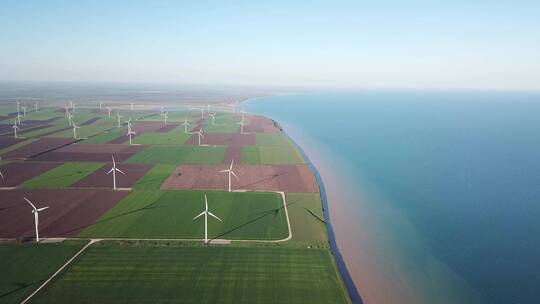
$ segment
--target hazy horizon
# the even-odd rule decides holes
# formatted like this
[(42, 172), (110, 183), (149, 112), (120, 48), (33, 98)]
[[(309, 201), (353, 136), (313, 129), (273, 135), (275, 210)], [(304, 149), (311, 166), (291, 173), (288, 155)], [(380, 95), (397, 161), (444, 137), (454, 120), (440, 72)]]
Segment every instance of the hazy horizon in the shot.
[(540, 34), (540, 4), (534, 1), (519, 1), (430, 3), (425, 1), (369, 3), (355, 1), (325, 2), (282, 2), (262, 3), (220, 2), (116, 1), (112, 3), (97, 1), (86, 3), (63, 1), (5, 2), (0, 13), (0, 33), (6, 43), (0, 50), (0, 79), (7, 81), (55, 81), (117, 83), (151, 83), (162, 84), (364, 89), (500, 89), (540, 90)]

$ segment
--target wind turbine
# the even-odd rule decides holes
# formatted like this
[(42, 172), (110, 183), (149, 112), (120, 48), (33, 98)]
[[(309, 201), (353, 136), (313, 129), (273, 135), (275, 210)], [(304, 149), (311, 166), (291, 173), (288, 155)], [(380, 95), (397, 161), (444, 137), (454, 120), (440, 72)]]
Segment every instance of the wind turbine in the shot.
[(76, 121), (72, 121), (73, 132), (74, 138), (75, 139), (77, 139), (76, 129), (81, 128), (74, 122)]
[(215, 117), (216, 113), (209, 113), (210, 118), (211, 116), (212, 122), (212, 126), (216, 125), (215, 124)]
[(184, 125), (184, 129), (186, 134), (188, 133), (187, 128), (190, 124), (189, 123), (187, 120), (187, 115), (185, 115), (185, 117), (184, 121), (182, 125)]
[(23, 112), (23, 117), (26, 117), (26, 114), (27, 106), (22, 106)]
[(244, 131), (245, 122), (242, 120), (243, 121), (237, 123), (240, 125), (240, 134), (245, 134)]
[(160, 116), (162, 119), (165, 111), (164, 109), (166, 109), (162, 106), (160, 109)]
[(108, 117), (110, 120), (111, 116), (112, 108), (111, 107), (107, 107), (108, 113)]
[(168, 115), (168, 111), (166, 112), (164, 112), (162, 116), (164, 120), (164, 124), (166, 125), (167, 123)]
[(73, 100), (70, 100), (70, 105), (73, 113), (75, 113), (75, 104)]
[(202, 132), (203, 132), (203, 127), (200, 127), (202, 128), (198, 131), (191, 133), (193, 134), (197, 134), (198, 136), (198, 145), (201, 146), (201, 138), (204, 138), (204, 136)]
[(122, 116), (120, 115), (118, 111), (117, 112), (117, 127), (120, 128), (121, 126), (121, 120)]
[(69, 107), (65, 106), (64, 109), (65, 109), (65, 113), (67, 118), (69, 117), (69, 112), (70, 114), (69, 109)]
[(232, 191), (231, 186), (231, 176), (234, 176), (238, 181), (239, 179), (238, 177), (232, 169), (233, 168), (234, 160), (234, 158), (231, 162), (229, 169), (227, 169), (219, 171), (221, 173), (228, 173), (228, 191), (230, 192)]
[(204, 107), (200, 108), (190, 108), (193, 110), (197, 110), (201, 111), (201, 119), (204, 119), (204, 111), (205, 111)]
[(100, 100), (99, 104), (99, 108), (101, 111), (102, 107), (103, 101), (102, 103)]
[(210, 115), (210, 104), (207, 104), (207, 111)]
[(108, 174), (112, 173), (113, 179), (113, 189), (115, 190), (117, 189), (116, 182), (116, 172), (118, 172), (125, 175), (125, 173), (116, 167), (114, 156), (112, 156), (112, 159), (113, 165), (110, 171), (107, 172), (107, 174)]
[(18, 101), (16, 102), (17, 108), (17, 112), (19, 115), (20, 109), (20, 101)]
[(38, 104), (36, 101), (35, 106), (35, 112), (38, 112)]
[(130, 103), (131, 109), (132, 112), (134, 109), (134, 103)]
[(30, 204), (33, 209), (32, 212), (34, 215), (35, 224), (35, 228), (36, 242), (39, 242), (39, 234), (38, 230), (39, 220), (39, 212), (40, 212), (49, 208), (48, 206), (46, 207), (40, 208), (36, 208), (36, 206), (25, 197), (24, 196), (24, 200)]
[(129, 144), (132, 145), (132, 135), (136, 135), (136, 132), (132, 131), (131, 124), (131, 120), (129, 120), (127, 126), (128, 126), (128, 130), (127, 135), (129, 138)]
[[(5, 179), (3, 174), (0, 170), (0, 176), (2, 179), (3, 181)], [(1, 158), (0, 156), (0, 160), (1, 162)]]
[(205, 235), (204, 242), (205, 244), (208, 243), (208, 215), (209, 215), (222, 222), (223, 222), (220, 218), (208, 211), (208, 206), (207, 197), (205, 193), (205, 211), (204, 211), (192, 219), (194, 220), (203, 215), (204, 215), (205, 221)]
[(20, 113), (18, 113), (16, 118), (18, 122), (18, 125), (21, 125), (21, 121), (22, 115), (21, 117)]
[(13, 131), (14, 129), (14, 138), (18, 138), (18, 134), (17, 133), (20, 129), (17, 125), (17, 120), (15, 120), (15, 122), (13, 126), (12, 127)]
[(73, 126), (73, 116), (69, 111), (67, 114), (68, 122), (70, 126)]
[(244, 115), (247, 113), (243, 110), (242, 111), (241, 109), (240, 113), (241, 113), (242, 121), (243, 123), (245, 119)]

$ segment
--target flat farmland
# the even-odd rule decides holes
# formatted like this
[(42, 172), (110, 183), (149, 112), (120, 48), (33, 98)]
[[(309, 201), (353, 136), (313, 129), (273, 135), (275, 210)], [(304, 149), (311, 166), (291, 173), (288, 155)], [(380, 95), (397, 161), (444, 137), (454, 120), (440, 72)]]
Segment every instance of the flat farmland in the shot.
[[(117, 168), (123, 171), (125, 174), (117, 172), (116, 175), (116, 183), (118, 188), (130, 188), (151, 169), (151, 165), (139, 164), (117, 164)], [(112, 174), (107, 174), (112, 167), (112, 163), (108, 163), (93, 172), (72, 185), (74, 187), (109, 188), (113, 188), (113, 178)]]
[(80, 162), (84, 161), (93, 162), (110, 162), (114, 155), (116, 162), (122, 162), (144, 149), (144, 146), (116, 144), (74, 144), (42, 154), (34, 158), (35, 160), (48, 161), (63, 161), (68, 162), (73, 161)]
[(158, 190), (164, 181), (169, 177), (176, 167), (174, 165), (166, 164), (156, 164), (132, 187), (136, 189), (149, 190), (151, 189)]
[(79, 236), (84, 237), (129, 238), (173, 238), (202, 239), (204, 235), (204, 218), (192, 219), (204, 210), (204, 193), (208, 196), (209, 210), (223, 220), (223, 223), (211, 218), (208, 222), (209, 232), (209, 238), (264, 240), (277, 240), (286, 238), (289, 233), (282, 199), (278, 193), (262, 193), (248, 192), (244, 193), (209, 191), (175, 191), (135, 190), (114, 208), (100, 218), (99, 222), (83, 231)]
[(116, 128), (118, 129), (109, 130), (92, 137), (88, 138), (81, 142), (81, 144), (104, 144), (112, 141), (118, 138), (123, 137), (127, 140), (127, 136), (124, 135), (128, 132), (126, 132), (125, 128)]
[(0, 303), (19, 303), (36, 289), (81, 248), (84, 242), (74, 241), (68, 242), (49, 244), (41, 244), (29, 243), (21, 244), (12, 242), (0, 243), (0, 267), (2, 270), (2, 275), (0, 275)]
[(133, 137), (132, 142), (137, 144), (150, 145), (183, 145), (190, 136), (190, 134), (185, 134), (183, 128), (179, 129), (176, 129), (169, 132), (151, 133), (144, 133), (140, 135)]
[[(256, 139), (255, 134), (226, 133), (206, 133), (202, 132), (204, 137), (201, 140), (201, 144), (206, 145), (256, 145)], [(198, 145), (198, 135), (193, 133), (187, 141), (186, 144), (194, 145)]]
[(294, 232), (291, 240), (305, 242), (314, 245), (328, 246), (328, 236), (322, 208), (321, 198), (319, 193), (286, 193), (286, 197), (288, 205), (288, 211), (291, 222), (291, 228)]
[(0, 170), (5, 178), (0, 178), (0, 187), (13, 187), (18, 185), (24, 182), (55, 168), (61, 165), (61, 163), (43, 162), (11, 162), (0, 167)]
[(0, 198), (0, 238), (34, 238), (35, 234), (34, 227), (34, 218), (31, 212), (32, 208), (22, 199), (26, 197), (35, 204), (37, 208), (47, 206), (51, 207), (39, 213), (40, 229), (40, 237), (74, 237), (81, 231), (92, 224), (102, 215), (128, 194), (126, 191), (118, 191), (83, 189), (18, 189), (16, 190), (2, 190)]
[(68, 187), (96, 170), (104, 165), (103, 163), (81, 163), (74, 162), (70, 163), (66, 163), (31, 179), (25, 182), (21, 187), (28, 188), (61, 188)]
[(347, 294), (340, 281), (330, 253), (324, 249), (216, 247), (175, 247), (98, 244), (89, 247), (70, 268), (42, 291), (35, 296), (32, 303), (243, 303), (348, 303)]
[(17, 158), (28, 158), (36, 155), (42, 153), (68, 145), (74, 142), (74, 139), (62, 138), (41, 138), (36, 141), (30, 143), (14, 150), (5, 153), (2, 157), (10, 159)]
[(292, 146), (244, 146), (242, 153), (242, 163), (247, 164), (261, 164), (268, 165), (291, 164), (304, 164), (305, 162), (299, 152)]
[[(254, 191), (273, 191), (296, 192), (318, 192), (318, 187), (315, 178), (309, 169), (306, 165), (252, 165), (236, 164), (233, 169), (240, 180), (232, 179), (232, 189), (238, 189)], [(204, 165), (179, 165), (162, 185), (162, 189), (175, 189), (179, 190), (194, 189), (213, 189), (228, 190), (228, 174), (218, 172), (224, 169), (228, 169), (228, 164), (216, 165), (218, 166)]]
[(150, 146), (128, 159), (127, 162), (132, 163), (155, 164), (172, 164), (174, 165), (182, 163), (203, 164), (215, 164), (223, 162), (226, 148), (225, 146), (199, 146), (185, 145), (181, 146), (167, 145), (158, 145), (154, 146)]

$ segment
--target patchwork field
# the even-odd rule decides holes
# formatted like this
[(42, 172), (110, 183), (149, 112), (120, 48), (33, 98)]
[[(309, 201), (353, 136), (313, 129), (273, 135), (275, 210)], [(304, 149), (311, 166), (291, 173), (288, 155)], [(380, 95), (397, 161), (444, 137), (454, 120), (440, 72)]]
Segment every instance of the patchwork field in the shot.
[(40, 237), (62, 237), (75, 236), (86, 227), (92, 224), (119, 201), (129, 193), (122, 191), (65, 189), (60, 190), (45, 189), (41, 190), (33, 189), (19, 189), (15, 190), (1, 190), (0, 195), (0, 238), (35, 238), (34, 219), (31, 206), (24, 200), (25, 196), (39, 208), (46, 206), (51, 207), (39, 213), (40, 231)]
[(172, 164), (174, 165), (182, 163), (203, 164), (217, 164), (223, 162), (226, 147), (222, 146), (211, 147), (211, 146), (161, 146), (155, 145), (157, 146), (151, 146), (136, 154), (127, 160), (127, 162), (132, 163), (155, 164)]
[(104, 165), (101, 163), (78, 163), (74, 162), (72, 163), (66, 163), (31, 179), (22, 184), (22, 188), (61, 188), (68, 187), (80, 180)]
[[(238, 189), (254, 191), (273, 191), (296, 192), (318, 192), (318, 187), (315, 178), (309, 169), (306, 165), (276, 165), (272, 166), (262, 165), (250, 165), (236, 164), (233, 169), (239, 179), (232, 178), (232, 189)], [(181, 165), (172, 173), (162, 186), (163, 189), (217, 189), (228, 190), (228, 174), (219, 172), (220, 170), (229, 169), (229, 164), (216, 165), (218, 166), (200, 165)]]
[(133, 238), (177, 238), (200, 239), (204, 238), (204, 219), (200, 218), (194, 221), (194, 217), (204, 210), (204, 194), (207, 194), (209, 210), (223, 220), (223, 223), (210, 218), (208, 224), (209, 238), (237, 239), (276, 240), (283, 239), (288, 236), (288, 228), (282, 200), (280, 195), (276, 193), (234, 193), (211, 191), (206, 192), (196, 191), (174, 191), (136, 190), (101, 218), (98, 223), (89, 227), (82, 232), (82, 237)]
[[(245, 114), (246, 125), (242, 135), (238, 125), (243, 115), (216, 111), (214, 123), (206, 110), (202, 120), (200, 110), (179, 111), (170, 108), (166, 125), (159, 114), (159, 105), (152, 111), (130, 111), (128, 104), (115, 104), (110, 119), (106, 109), (87, 108), (67, 109), (82, 128), (77, 130), (79, 140), (73, 140), (65, 108), (51, 107), (28, 113), (21, 126), (23, 139), (14, 139), (11, 132), (15, 108), (0, 107), (0, 130), (0, 153), (0, 170), (6, 177), (0, 180), (0, 239), (11, 239), (0, 243), (0, 303), (19, 303), (82, 247), (86, 238), (106, 239), (90, 246), (32, 299), (33, 303), (351, 303), (329, 248), (320, 196), (315, 178), (294, 146), (270, 118)], [(39, 213), (40, 238), (69, 238), (54, 244), (35, 244), (34, 216), (25, 196), (38, 207), (51, 207)], [(209, 211), (224, 221), (208, 218), (208, 234), (211, 244), (204, 244), (204, 217), (193, 219), (205, 209), (204, 194), (208, 197)], [(228, 184), (227, 174), (217, 172), (227, 168), (233, 158), (239, 180), (233, 179), (233, 192), (226, 192)], [(112, 191), (111, 156), (115, 157), (118, 168), (127, 174), (116, 174), (119, 191)], [(188, 131), (197, 131), (204, 127), (203, 146), (198, 146), (198, 136), (184, 132), (184, 118), (190, 123)], [(128, 144), (126, 121), (131, 118), (135, 133), (132, 146)], [(121, 115), (121, 126), (117, 127), (117, 112)]]
[(19, 303), (29, 295), (47, 279), (81, 248), (83, 243), (75, 241), (61, 243), (51, 244), (37, 244), (31, 243), (27, 244), (5, 243), (0, 243), (0, 269), (2, 269), (2, 275), (0, 275), (0, 303)]
[(33, 303), (171, 303), (175, 302), (186, 303), (347, 303), (347, 294), (336, 275), (336, 270), (328, 250), (287, 248), (183, 247), (142, 246), (137, 245), (97, 244), (88, 249), (80, 259), (67, 271), (47, 288), (37, 295)]

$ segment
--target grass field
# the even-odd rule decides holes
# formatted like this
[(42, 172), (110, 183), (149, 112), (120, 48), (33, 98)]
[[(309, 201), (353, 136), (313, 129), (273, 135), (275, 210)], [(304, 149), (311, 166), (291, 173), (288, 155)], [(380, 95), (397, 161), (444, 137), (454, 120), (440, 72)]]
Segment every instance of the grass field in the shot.
[(30, 243), (26, 244), (8, 243), (0, 243), (0, 267), (1, 271), (0, 280), (0, 303), (19, 303), (34, 290), (82, 247), (82, 242), (66, 242), (59, 244), (40, 244)]
[(229, 113), (217, 113), (216, 116), (214, 125), (213, 126), (211, 118), (206, 119), (204, 128), (205, 132), (233, 133), (237, 133), (239, 126), (238, 122), (240, 121), (235, 116)]
[(158, 190), (163, 182), (167, 179), (176, 167), (175, 165), (165, 164), (157, 164), (138, 181), (133, 187), (134, 189), (145, 190)]
[(284, 135), (280, 134), (270, 134), (258, 133), (260, 134), (256, 134), (256, 145), (261, 146), (280, 146), (286, 148), (290, 146), (291, 142)]
[(299, 153), (291, 144), (287, 146), (244, 146), (242, 156), (242, 163), (247, 164), (263, 164), (268, 165), (291, 164), (304, 164), (305, 162), (302, 157)]
[(68, 187), (104, 165), (102, 163), (76, 162), (69, 162), (71, 163), (66, 163), (45, 173), (31, 179), (22, 184), (22, 187), (27, 188), (59, 188)]
[(287, 203), (289, 204), (288, 211), (291, 222), (291, 229), (294, 231), (292, 240), (304, 242), (315, 245), (328, 246), (328, 236), (323, 214), (322, 205), (319, 193), (287, 193), (286, 195)]
[(347, 296), (336, 274), (336, 270), (329, 251), (323, 249), (215, 247), (169, 247), (105, 244), (88, 247), (80, 259), (54, 282), (35, 297), (34, 303), (236, 303), (347, 303)]
[(176, 165), (181, 163), (198, 164), (217, 164), (223, 162), (226, 147), (222, 146), (210, 147), (212, 146), (201, 146), (185, 145), (183, 146), (164, 145), (160, 146), (151, 146), (136, 154), (129, 159), (128, 162), (133, 163), (158, 164), (171, 164)]
[[(103, 144), (111, 141), (121, 136), (125, 136), (126, 132), (126, 128), (117, 128), (97, 135), (92, 137), (88, 138), (81, 142), (83, 144)], [(125, 140), (128, 140), (127, 136)]]
[(133, 138), (132, 142), (138, 144), (151, 145), (181, 145), (185, 143), (187, 139), (192, 135), (188, 134), (184, 134), (184, 127), (178, 127), (173, 130), (169, 132), (159, 133), (144, 133)]
[(80, 237), (165, 238), (193, 238), (202, 239), (204, 235), (204, 221), (202, 217), (194, 221), (192, 218), (204, 210), (204, 192), (208, 197), (209, 210), (224, 221), (220, 222), (212, 218), (208, 221), (209, 238), (240, 239), (275, 240), (286, 238), (289, 234), (282, 200), (280, 195), (275, 193), (233, 193), (217, 191), (160, 191), (150, 190), (144, 191), (138, 190), (133, 192), (107, 213), (95, 224), (81, 232)]

